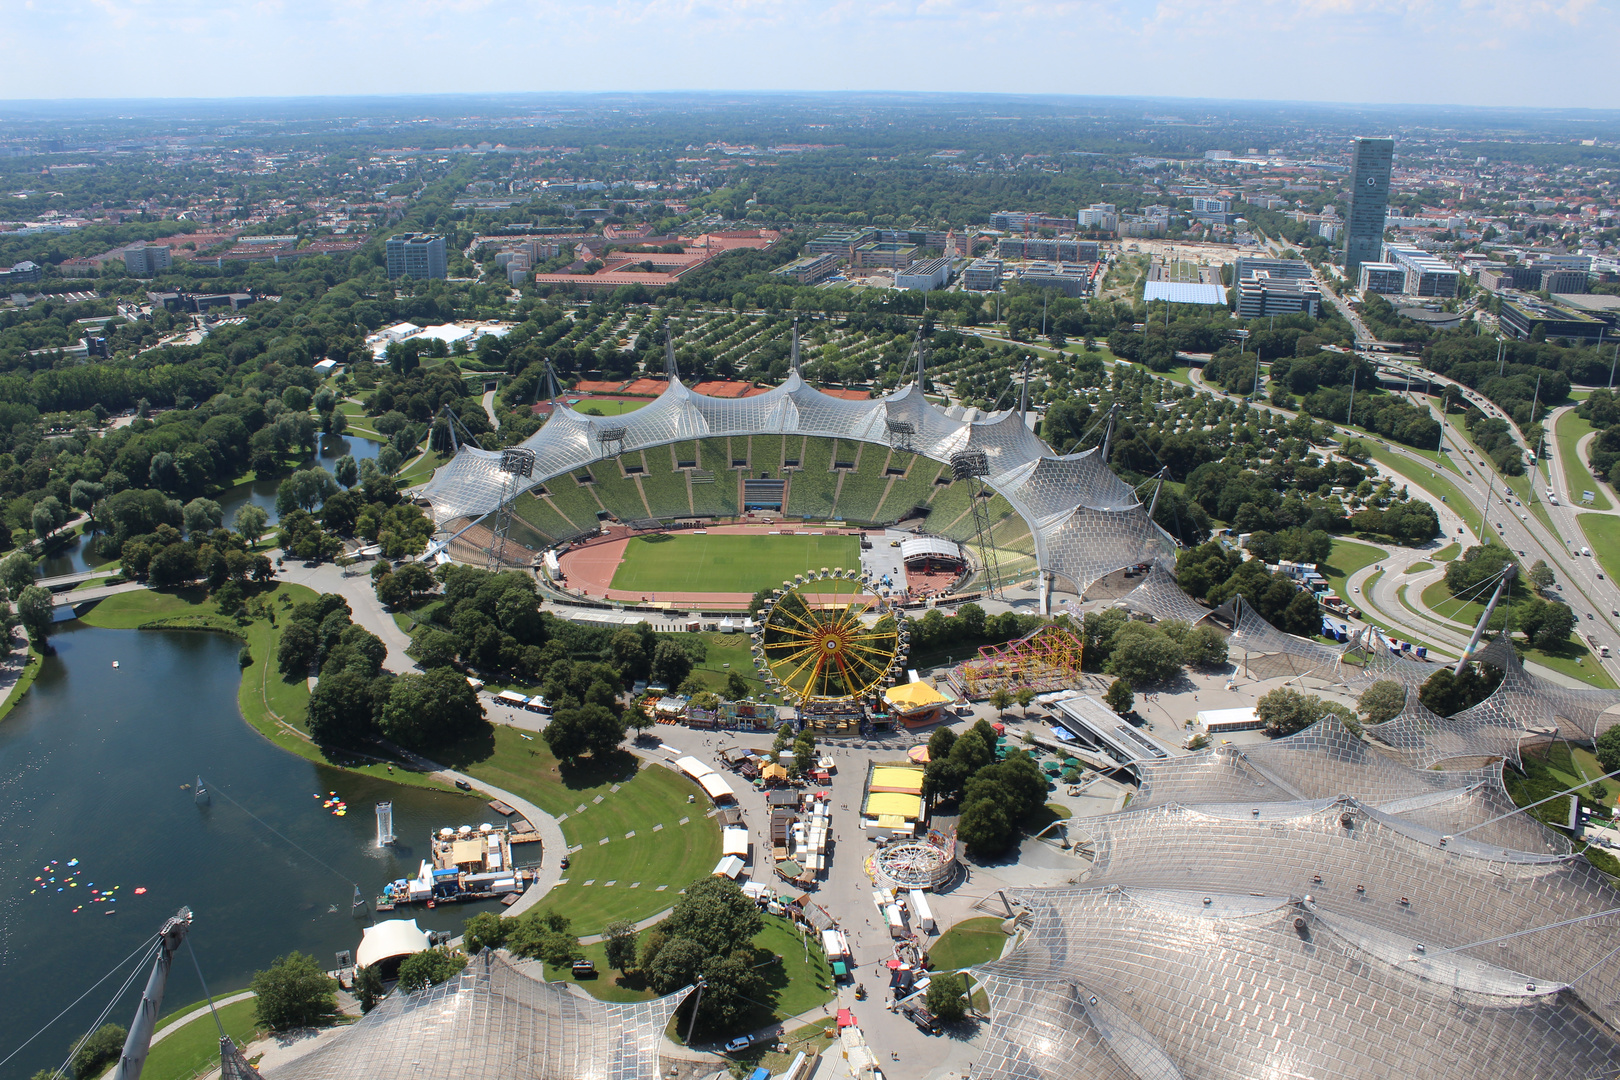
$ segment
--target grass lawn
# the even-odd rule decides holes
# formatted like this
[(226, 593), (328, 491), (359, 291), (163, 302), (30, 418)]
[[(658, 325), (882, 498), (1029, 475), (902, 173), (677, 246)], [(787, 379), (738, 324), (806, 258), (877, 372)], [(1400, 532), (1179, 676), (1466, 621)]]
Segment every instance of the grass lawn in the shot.
[(1419, 573), (1434, 569), (1434, 563), (1423, 561), (1411, 564), (1405, 571), (1405, 573)]
[(1323, 574), (1341, 597), (1348, 599), (1348, 577), (1363, 568), (1388, 558), (1389, 554), (1386, 550), (1366, 544), (1335, 538), (1328, 563), (1321, 568)]
[[(747, 1030), (809, 1011), (831, 1000), (833, 981), (831, 968), (818, 942), (812, 939), (807, 950), (800, 934), (787, 919), (765, 914), (763, 930), (751, 940), (768, 987), (772, 1010), (756, 1009), (737, 1028)], [(606, 965), (604, 945), (600, 943), (583, 946), (580, 952), (598, 968), (596, 976), (576, 980), (569, 969), (544, 965), (548, 981), (572, 981), (593, 996), (606, 1001), (627, 1002), (646, 1000), (656, 996), (635, 970), (623, 977)]]
[[(856, 536), (677, 534), (651, 534), (631, 539), (612, 581), (613, 588), (648, 592), (701, 592), (754, 593), (761, 589), (776, 587), (795, 574), (835, 567), (858, 569), (860, 565), (859, 540)], [(826, 592), (839, 591), (834, 583), (828, 583)]]
[(987, 963), (1000, 957), (1007, 935), (1001, 931), (1002, 920), (993, 916), (967, 919), (952, 926), (928, 949), (929, 960), (936, 969), (946, 971)]
[(751, 637), (744, 633), (731, 633), (704, 632), (699, 634), (671, 634), (667, 636), (701, 638), (707, 649), (706, 659), (694, 666), (692, 674), (709, 689), (723, 695), (730, 675), (734, 672), (742, 676), (749, 688), (748, 694), (756, 699), (780, 702), (779, 698), (764, 681), (758, 677), (750, 649)]
[(43, 657), (30, 644), (27, 648), (27, 659), (23, 670), (3, 702), (0, 702), (0, 720), (4, 719), (26, 693), (35, 679), (41, 667)]
[(353, 434), (384, 441), (384, 437), (374, 429), (375, 419), (366, 414), (364, 405), (354, 402), (344, 401), (337, 408), (345, 415), (348, 425), (345, 434)]
[[(1594, 687), (1615, 689), (1616, 683), (1601, 666), (1594, 662), (1591, 651), (1580, 637), (1586, 632), (1582, 625), (1588, 621), (1582, 618), (1570, 640), (1552, 649), (1532, 648), (1522, 654), (1526, 662), (1537, 663)], [(1421, 603), (1443, 618), (1448, 618), (1472, 627), (1477, 621), (1489, 599), (1488, 593), (1479, 599), (1460, 604), (1449, 592), (1443, 580), (1430, 585), (1421, 595)]]
[[(1607, 772), (1590, 750), (1560, 741), (1524, 751), (1526, 755), (1538, 758), (1549, 770), (1565, 789), (1589, 783)], [(1605, 787), (1610, 792), (1602, 802), (1611, 807), (1616, 806), (1618, 788), (1610, 782), (1605, 782)], [(1587, 792), (1581, 792), (1582, 802), (1591, 802)]]
[(1620, 573), (1620, 518), (1593, 513), (1577, 515), (1577, 521), (1583, 535), (1609, 580), (1620, 580), (1616, 575)]
[(1451, 481), (1433, 470), (1424, 468), (1377, 445), (1368, 443), (1368, 453), (1383, 466), (1406, 479), (1412, 485), (1428, 491), (1433, 497), (1441, 499), (1470, 526), (1474, 528), (1477, 536), (1483, 519), (1479, 509), (1472, 506)]
[(1570, 489), (1568, 496), (1571, 503), (1575, 503), (1580, 497), (1580, 492), (1588, 490), (1594, 492), (1594, 500), (1589, 507), (1594, 510), (1610, 510), (1613, 505), (1608, 497), (1605, 486), (1596, 481), (1583, 458), (1577, 451), (1577, 441), (1594, 431), (1591, 424), (1571, 411), (1562, 415), (1556, 424), (1554, 433)]
[(681, 887), (711, 872), (720, 855), (720, 831), (712, 818), (704, 817), (709, 801), (698, 786), (671, 770), (653, 765), (630, 774), (635, 761), (626, 754), (607, 771), (590, 767), (568, 768), (560, 765), (541, 740), (523, 740), (513, 728), (495, 728), (492, 754), (485, 743), (478, 748), (480, 759), (459, 765), (467, 773), (529, 800), (561, 820), (561, 830), (574, 851), (565, 881), (548, 893), (543, 906), (569, 916), (581, 937), (599, 933), (607, 923), (620, 919), (638, 921), (672, 906)]
[(580, 400), (569, 406), (584, 415), (603, 416), (616, 416), (635, 411), (651, 403), (651, 399), (647, 400), (621, 400), (588, 398)]
[[(218, 1031), (211, 1015), (205, 1014), (153, 1045), (141, 1075), (148, 1080), (188, 1080), (210, 1069), (218, 1070), (220, 1050)], [(257, 1030), (255, 1019), (256, 1000), (248, 999), (217, 1009), (219, 1019), (227, 1034), (240, 1046), (250, 1040)], [(172, 1015), (182, 1014), (207, 1004), (199, 1001)]]
[(1460, 555), (1461, 551), (1461, 545), (1456, 543), (1451, 543), (1442, 548), (1430, 557), (1436, 562), (1441, 562), (1452, 561)]
[(394, 478), (396, 487), (403, 488), (411, 487), (424, 483), (430, 478), (435, 469), (448, 460), (448, 456), (435, 451), (427, 451)]

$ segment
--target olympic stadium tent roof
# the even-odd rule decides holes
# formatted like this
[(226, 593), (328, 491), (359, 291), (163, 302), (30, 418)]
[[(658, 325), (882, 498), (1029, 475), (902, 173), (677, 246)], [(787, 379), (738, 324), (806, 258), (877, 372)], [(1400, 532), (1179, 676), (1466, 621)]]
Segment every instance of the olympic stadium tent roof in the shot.
[[(794, 370), (779, 387), (746, 398), (714, 398), (696, 393), (674, 377), (655, 402), (618, 417), (589, 417), (559, 404), (540, 430), (519, 445), (535, 452), (534, 473), (517, 484), (519, 492), (618, 453), (704, 437), (788, 433), (894, 445), (896, 427), (906, 429), (905, 443), (918, 454), (943, 463), (962, 451), (982, 452), (989, 467), (986, 483), (1003, 496), (1031, 527), (1039, 567), (1069, 582), (1078, 593), (1109, 572), (1167, 555), (1175, 545), (1151, 520), (1133, 490), (1109, 471), (1098, 450), (1058, 457), (1030, 431), (1016, 409), (964, 419), (951, 417), (926, 400), (915, 383), (881, 397), (865, 400), (840, 399), (809, 387)], [(453, 519), (479, 518), (495, 510), (510, 491), (499, 452), (463, 446), (421, 490), (440, 526)]]
[(1144, 301), (1160, 300), (1175, 303), (1222, 306), (1227, 303), (1225, 291), (1220, 285), (1155, 281), (1145, 283)]
[(391, 993), (374, 1010), (320, 1048), (264, 1073), (266, 1080), (348, 1080), (406, 1074), (443, 1080), (482, 1080), (497, 1076), (517, 1080), (657, 1080), (662, 1031), (691, 988), (660, 998), (628, 1004), (603, 1003), (572, 991), (565, 982), (547, 982), (518, 969), (503, 952), (485, 950), (473, 958), (462, 975), (414, 994)]

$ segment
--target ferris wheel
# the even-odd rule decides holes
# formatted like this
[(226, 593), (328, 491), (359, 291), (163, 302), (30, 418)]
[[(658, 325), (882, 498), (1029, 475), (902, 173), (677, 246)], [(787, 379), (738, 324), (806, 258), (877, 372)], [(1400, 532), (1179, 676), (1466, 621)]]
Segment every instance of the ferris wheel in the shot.
[(787, 697), (800, 703), (855, 701), (895, 681), (903, 662), (909, 634), (903, 617), (863, 572), (838, 568), (796, 576), (774, 592), (761, 611), (753, 639), (753, 656), (761, 675)]

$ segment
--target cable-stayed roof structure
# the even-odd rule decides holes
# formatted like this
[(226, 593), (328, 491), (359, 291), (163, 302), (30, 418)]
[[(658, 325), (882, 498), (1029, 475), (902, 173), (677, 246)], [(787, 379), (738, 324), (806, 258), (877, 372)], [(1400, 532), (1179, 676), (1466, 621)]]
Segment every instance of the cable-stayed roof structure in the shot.
[[(982, 453), (989, 466), (986, 484), (1005, 498), (1030, 526), (1038, 566), (1046, 577), (1062, 578), (1078, 593), (1110, 572), (1168, 555), (1175, 545), (1151, 520), (1137, 495), (1108, 469), (1100, 450), (1056, 456), (1028, 427), (1016, 409), (970, 419), (955, 418), (926, 399), (917, 381), (876, 399), (850, 400), (826, 394), (808, 385), (794, 369), (782, 384), (762, 394), (739, 398), (715, 398), (695, 393), (673, 374), (661, 396), (642, 408), (616, 417), (591, 417), (557, 404), (544, 427), (519, 445), (536, 454), (529, 488), (619, 453), (704, 437), (791, 434), (854, 440), (890, 446), (896, 430), (905, 430), (908, 450), (943, 464), (962, 453)], [(508, 477), (500, 468), (500, 452), (462, 446), (421, 491), (439, 525), (457, 518), (478, 518), (495, 511), (506, 494)]]
[(659, 1050), (664, 1028), (692, 988), (649, 1001), (621, 1004), (597, 1001), (571, 991), (566, 983), (541, 981), (514, 966), (504, 953), (487, 949), (472, 958), (464, 972), (442, 984), (411, 994), (395, 991), (358, 1022), (321, 1047), (282, 1066), (264, 1071), (265, 1080), (334, 1080), (405, 1075), (428, 1077), (500, 1077), (512, 1080), (658, 1080)]

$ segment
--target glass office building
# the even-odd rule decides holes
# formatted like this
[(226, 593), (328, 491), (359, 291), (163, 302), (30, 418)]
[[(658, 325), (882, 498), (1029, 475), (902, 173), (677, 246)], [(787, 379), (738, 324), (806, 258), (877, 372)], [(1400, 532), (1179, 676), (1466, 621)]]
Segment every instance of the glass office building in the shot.
[(1356, 138), (1354, 149), (1345, 257), (1345, 272), (1348, 280), (1357, 281), (1362, 262), (1377, 262), (1381, 260), (1395, 141), (1391, 138)]

